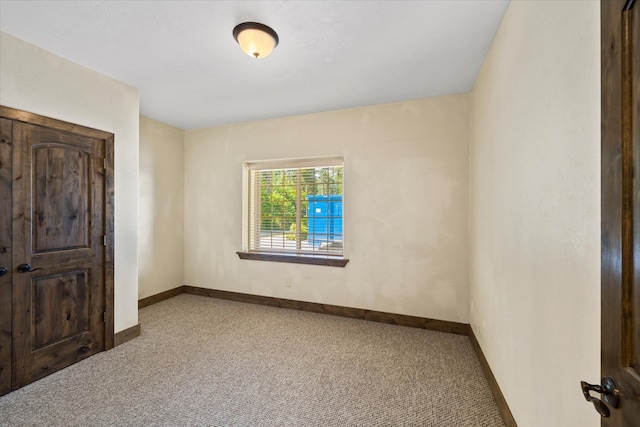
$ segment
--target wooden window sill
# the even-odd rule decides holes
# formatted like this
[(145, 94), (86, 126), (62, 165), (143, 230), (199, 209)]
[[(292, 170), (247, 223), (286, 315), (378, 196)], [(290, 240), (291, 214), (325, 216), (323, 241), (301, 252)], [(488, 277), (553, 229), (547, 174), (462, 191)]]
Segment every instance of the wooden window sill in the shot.
[(328, 266), (335, 267), (345, 267), (349, 260), (344, 258), (330, 257), (311, 255), (299, 255), (275, 253), (253, 252), (248, 252), (238, 251), (237, 253), (240, 259), (265, 261), (304, 264)]

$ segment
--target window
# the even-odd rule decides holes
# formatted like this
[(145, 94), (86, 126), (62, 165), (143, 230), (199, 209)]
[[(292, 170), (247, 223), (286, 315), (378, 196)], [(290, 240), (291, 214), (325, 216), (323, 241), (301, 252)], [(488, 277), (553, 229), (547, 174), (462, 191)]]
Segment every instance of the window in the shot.
[[(305, 257), (342, 258), (344, 242), (343, 225), (343, 159), (339, 157), (275, 161), (245, 162), (245, 175), (246, 195), (244, 212), (246, 219), (244, 242), (245, 251), (250, 253), (271, 254)], [(298, 259), (291, 262), (303, 262)]]

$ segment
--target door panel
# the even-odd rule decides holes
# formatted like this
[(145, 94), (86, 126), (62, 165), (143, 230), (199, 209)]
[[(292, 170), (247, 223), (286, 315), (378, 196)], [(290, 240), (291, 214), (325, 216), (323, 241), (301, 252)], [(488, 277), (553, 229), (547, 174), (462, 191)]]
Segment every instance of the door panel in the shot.
[[(640, 418), (640, 184), (636, 177), (640, 175), (640, 10), (637, 0), (602, 0), (601, 4), (602, 42), (602, 286), (601, 376), (613, 378), (619, 397), (619, 404), (609, 402), (610, 416), (602, 418), (602, 425), (614, 427), (635, 426)], [(612, 393), (605, 393), (604, 400), (608, 397)]]
[(71, 336), (88, 332), (89, 322), (89, 311), (86, 284), (92, 280), (87, 278), (88, 270), (79, 271), (47, 276), (32, 280), (33, 309), (32, 322), (32, 329), (34, 333), (32, 350), (36, 350)]
[(12, 304), (11, 299), (12, 268), (11, 217), (12, 141), (12, 121), (0, 118), (0, 268), (6, 268), (7, 272), (0, 277), (0, 395), (7, 393), (11, 390), (11, 344)]
[(90, 180), (90, 158), (88, 153), (74, 150), (74, 146), (41, 146), (33, 148), (35, 161), (33, 201), (35, 206), (36, 223), (33, 229), (34, 253), (49, 251), (83, 247), (89, 247), (90, 237), (90, 226), (89, 219), (91, 195)]
[[(102, 161), (105, 155), (105, 140), (23, 123), (15, 122), (13, 126), (13, 138), (16, 144), (13, 167), (13, 356), (13, 389), (78, 361), (104, 349), (105, 337), (105, 281), (103, 236), (105, 232), (104, 213), (104, 172)], [(30, 264), (32, 271), (17, 273), (20, 264)]]

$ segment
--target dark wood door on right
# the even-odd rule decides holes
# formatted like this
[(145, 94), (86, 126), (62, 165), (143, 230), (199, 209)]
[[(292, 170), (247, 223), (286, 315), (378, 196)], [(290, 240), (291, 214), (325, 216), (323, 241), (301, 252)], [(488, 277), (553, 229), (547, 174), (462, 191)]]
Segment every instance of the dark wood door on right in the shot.
[(11, 293), (12, 281), (12, 243), (11, 239), (12, 217), (11, 191), (12, 183), (12, 121), (0, 117), (0, 395), (8, 393), (11, 389), (11, 366), (12, 332), (11, 328), (12, 322), (12, 302)]
[(640, 5), (635, 0), (601, 0), (602, 117), (602, 268), (601, 351), (602, 401), (593, 398), (595, 406), (603, 412), (602, 425), (613, 427), (640, 426), (640, 164)]

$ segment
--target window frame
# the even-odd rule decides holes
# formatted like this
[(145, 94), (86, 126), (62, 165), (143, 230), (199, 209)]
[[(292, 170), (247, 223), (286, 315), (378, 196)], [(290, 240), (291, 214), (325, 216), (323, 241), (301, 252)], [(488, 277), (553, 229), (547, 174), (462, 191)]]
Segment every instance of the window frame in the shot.
[[(343, 267), (350, 261), (345, 256), (344, 238), (345, 234), (345, 212), (343, 203), (342, 218), (342, 227), (343, 249), (341, 254), (335, 254), (319, 252), (315, 253), (303, 253), (285, 250), (271, 249), (263, 250), (251, 249), (250, 244), (251, 223), (256, 220), (252, 216), (252, 204), (259, 203), (259, 191), (252, 194), (251, 187), (252, 183), (251, 172), (258, 170), (270, 170), (333, 167), (338, 166), (342, 167), (342, 200), (344, 204), (345, 193), (344, 156), (323, 156), (315, 157), (246, 161), (242, 164), (243, 171), (242, 182), (242, 250), (237, 252), (238, 256), (242, 259), (283, 262)], [(300, 200), (299, 193), (296, 193), (298, 201)]]

